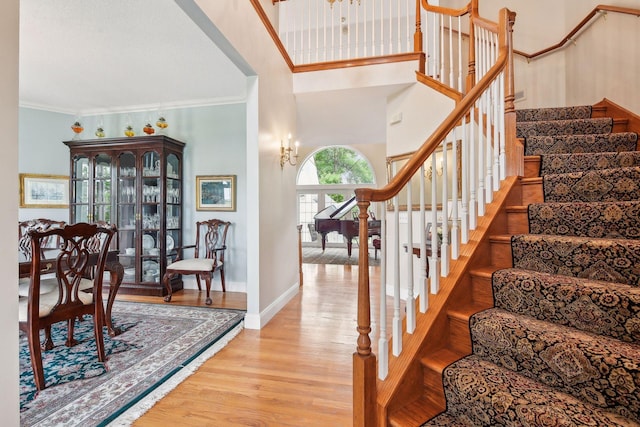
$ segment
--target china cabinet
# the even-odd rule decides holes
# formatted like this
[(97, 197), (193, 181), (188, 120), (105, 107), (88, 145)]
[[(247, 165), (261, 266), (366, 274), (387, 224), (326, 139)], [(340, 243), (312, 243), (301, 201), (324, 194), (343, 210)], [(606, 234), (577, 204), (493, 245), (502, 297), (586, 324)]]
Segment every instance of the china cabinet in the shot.
[[(185, 143), (163, 135), (64, 141), (70, 150), (70, 223), (103, 221), (117, 224), (118, 230), (114, 245), (118, 251), (119, 260), (124, 267), (124, 277), (119, 292), (132, 294), (161, 296), (167, 293), (161, 282), (167, 264), (175, 260), (178, 246), (182, 245), (183, 151)], [(177, 276), (171, 283), (173, 292), (183, 287), (181, 278)]]

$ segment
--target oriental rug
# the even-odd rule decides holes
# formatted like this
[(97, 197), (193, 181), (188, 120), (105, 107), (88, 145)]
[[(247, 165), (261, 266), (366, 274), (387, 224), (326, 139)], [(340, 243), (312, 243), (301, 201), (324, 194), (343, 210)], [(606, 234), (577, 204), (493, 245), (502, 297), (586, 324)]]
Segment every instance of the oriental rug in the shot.
[[(346, 248), (326, 248), (323, 252), (321, 248), (309, 247), (303, 247), (303, 263), (312, 264), (326, 264), (349, 265), (358, 265), (358, 247), (354, 245), (351, 257), (349, 257)], [(369, 266), (376, 266), (380, 265), (380, 253), (378, 250), (377, 258), (374, 257), (374, 248), (369, 248)]]
[(39, 392), (35, 389), (26, 336), (20, 334), (20, 405), (22, 426), (69, 426), (128, 425), (237, 335), (243, 327), (244, 311), (198, 307), (189, 307), (166, 304), (149, 304), (118, 301), (113, 306), (114, 325), (123, 328), (122, 334), (112, 338), (105, 333), (106, 363), (98, 363), (91, 319), (76, 322), (74, 337), (80, 343), (69, 349), (64, 344), (67, 331), (64, 322), (53, 327), (54, 350), (43, 352), (47, 388)]

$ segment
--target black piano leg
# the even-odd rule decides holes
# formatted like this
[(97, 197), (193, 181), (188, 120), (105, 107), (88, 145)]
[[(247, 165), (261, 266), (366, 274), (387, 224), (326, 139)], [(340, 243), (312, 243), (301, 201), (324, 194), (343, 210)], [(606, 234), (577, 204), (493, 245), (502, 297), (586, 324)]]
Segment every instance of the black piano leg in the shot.
[(347, 243), (348, 255), (349, 259), (351, 257), (352, 251), (352, 241), (350, 238)]
[(326, 241), (326, 235), (324, 234), (322, 234), (322, 249), (323, 253), (325, 251)]

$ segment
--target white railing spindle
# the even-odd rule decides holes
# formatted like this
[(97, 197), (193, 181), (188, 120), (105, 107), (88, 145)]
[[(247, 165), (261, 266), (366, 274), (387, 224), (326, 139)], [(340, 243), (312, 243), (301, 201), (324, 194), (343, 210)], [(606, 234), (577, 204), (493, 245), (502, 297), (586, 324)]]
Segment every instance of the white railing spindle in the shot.
[(386, 301), (387, 287), (387, 278), (386, 274), (387, 268), (386, 256), (387, 248), (387, 237), (386, 228), (387, 216), (386, 214), (387, 210), (384, 201), (382, 204), (382, 215), (380, 241), (381, 239), (380, 256), (380, 295), (379, 324), (380, 322), (378, 346), (379, 350), (378, 369), (378, 375), (379, 379), (384, 380), (388, 373), (388, 357), (389, 341), (387, 335), (387, 306)]
[(412, 191), (412, 184), (410, 180), (406, 185), (407, 193), (406, 192), (407, 200), (407, 247), (406, 251), (407, 269), (407, 287), (406, 310), (406, 331), (410, 334), (414, 332), (416, 325), (415, 298), (414, 293), (413, 251), (413, 214)]
[(419, 291), (420, 299), (420, 312), (425, 313), (428, 308), (428, 292), (426, 270), (427, 265), (426, 244), (425, 203), (425, 167), (423, 162), (420, 168), (420, 194), (419, 201), (420, 205), (419, 216), (419, 228), (420, 238), (419, 242), (420, 246), (420, 287)]

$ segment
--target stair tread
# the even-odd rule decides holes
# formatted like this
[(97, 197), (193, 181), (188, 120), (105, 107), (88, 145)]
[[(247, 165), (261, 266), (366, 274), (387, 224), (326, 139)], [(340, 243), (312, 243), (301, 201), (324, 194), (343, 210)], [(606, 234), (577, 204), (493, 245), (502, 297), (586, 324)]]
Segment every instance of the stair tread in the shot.
[(491, 277), (496, 270), (498, 270), (496, 267), (488, 265), (488, 266), (477, 267), (470, 271), (471, 276), (486, 277), (492, 278)]
[(420, 363), (436, 372), (441, 372), (447, 366), (453, 362), (462, 358), (463, 357), (469, 354), (462, 352), (446, 347), (435, 351), (422, 358)]
[(389, 421), (390, 425), (396, 427), (417, 426), (432, 418), (443, 411), (444, 407), (435, 404), (424, 397), (421, 397), (406, 405), (400, 410), (392, 412), (389, 416)]

